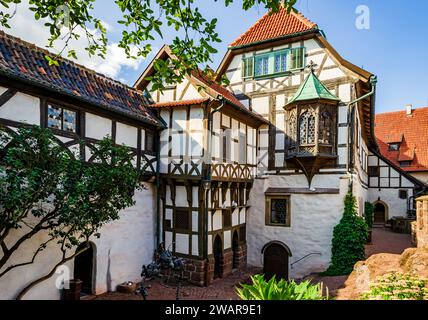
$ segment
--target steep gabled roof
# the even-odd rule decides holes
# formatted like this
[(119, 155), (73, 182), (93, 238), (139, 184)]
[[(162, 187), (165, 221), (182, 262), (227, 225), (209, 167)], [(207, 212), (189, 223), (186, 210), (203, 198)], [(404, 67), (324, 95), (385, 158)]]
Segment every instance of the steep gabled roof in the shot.
[(46, 50), (0, 31), (0, 75), (8, 77), (50, 91), (68, 96), (92, 105), (112, 111), (157, 127), (162, 127), (162, 125), (151, 110), (146, 107), (148, 103), (143, 94), (128, 86), (64, 58), (57, 58), (59, 66), (49, 66), (45, 58), (46, 55), (56, 56)]
[[(191, 72), (189, 80), (197, 86), (203, 87), (203, 92), (207, 94), (211, 99), (215, 99), (221, 96), (225, 99), (228, 105), (236, 111), (249, 117), (261, 124), (265, 124), (269, 123), (267, 120), (257, 113), (251, 111), (240, 102), (233, 93), (213, 79), (211, 79), (204, 74), (202, 70), (198, 69)], [(158, 59), (166, 59), (170, 58), (174, 59), (178, 59), (172, 52), (168, 45), (164, 45), (133, 86), (141, 91), (145, 90), (149, 83), (146, 78), (152, 75), (157, 71), (154, 68), (154, 62)], [(176, 106), (181, 102), (177, 101), (174, 103), (171, 102), (171, 106)], [(156, 108), (157, 104), (154, 105)]]
[[(428, 171), (428, 107), (412, 110), (412, 115), (407, 115), (405, 111), (392, 112), (377, 114), (375, 120), (375, 133), (380, 152), (383, 156), (399, 167), (401, 161), (411, 161), (411, 165), (407, 167), (401, 167), (401, 170), (409, 172)], [(389, 143), (396, 143), (400, 142), (400, 151), (393, 151), (389, 149)]]
[(326, 87), (318, 78), (312, 70), (306, 78), (294, 96), (288, 104), (300, 101), (305, 101), (319, 99), (338, 101), (340, 101), (340, 99), (329, 91)]
[(238, 47), (247, 46), (255, 43), (259, 43), (265, 41), (274, 40), (282, 37), (296, 35), (318, 29), (317, 25), (307, 19), (301, 14), (292, 12), (288, 13), (284, 7), (281, 7), (279, 11), (275, 13), (270, 11), (261, 17), (258, 21), (239, 37), (228, 46), (231, 47)]

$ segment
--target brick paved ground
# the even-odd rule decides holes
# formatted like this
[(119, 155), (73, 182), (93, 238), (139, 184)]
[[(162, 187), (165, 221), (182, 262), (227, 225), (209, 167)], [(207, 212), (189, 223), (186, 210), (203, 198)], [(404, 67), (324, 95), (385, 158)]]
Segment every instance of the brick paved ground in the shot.
[[(248, 281), (250, 276), (262, 270), (254, 268), (249, 268), (243, 272), (236, 271), (230, 276), (223, 279), (217, 279), (210, 287), (199, 287), (188, 285), (183, 286), (181, 290), (180, 299), (197, 300), (234, 300), (238, 299), (235, 292), (235, 285)], [(383, 252), (401, 254), (406, 248), (411, 247), (410, 235), (393, 233), (389, 229), (373, 228), (372, 243), (373, 244), (366, 246), (366, 256), (368, 257), (374, 254)], [(151, 285), (148, 300), (173, 300), (176, 296), (176, 291), (175, 287), (168, 287), (162, 284), (160, 280), (154, 280), (147, 283)], [(308, 276), (314, 282), (323, 282), (325, 286), (329, 288), (329, 296), (334, 297), (337, 290), (342, 287), (348, 276), (330, 277), (320, 277), (316, 275)], [(95, 297), (99, 300), (138, 300), (143, 298), (137, 295), (112, 292)]]
[[(250, 276), (259, 272), (262, 270), (255, 268), (248, 268), (244, 271), (234, 271), (233, 274), (223, 279), (216, 279), (210, 287), (199, 287), (191, 285), (184, 285), (180, 290), (180, 300), (237, 300), (238, 298), (235, 292), (235, 286), (240, 283), (249, 281)], [(159, 279), (154, 280), (146, 282), (150, 285), (148, 300), (174, 300), (176, 297), (176, 287), (164, 285)], [(96, 297), (97, 300), (139, 300), (143, 298), (139, 295), (111, 292)]]

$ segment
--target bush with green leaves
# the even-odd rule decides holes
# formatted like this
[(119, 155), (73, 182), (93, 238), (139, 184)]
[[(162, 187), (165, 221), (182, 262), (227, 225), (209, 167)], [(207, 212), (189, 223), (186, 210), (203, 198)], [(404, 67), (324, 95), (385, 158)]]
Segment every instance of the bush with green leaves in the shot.
[(370, 290), (362, 295), (360, 299), (367, 300), (428, 300), (428, 295), (427, 280), (409, 274), (391, 273), (378, 278), (378, 280), (370, 286)]
[(369, 202), (365, 202), (364, 213), (364, 217), (367, 225), (369, 229), (371, 229), (373, 224), (374, 214), (374, 205)]
[(297, 284), (294, 280), (288, 281), (282, 279), (278, 281), (273, 277), (268, 281), (266, 281), (263, 275), (255, 275), (251, 277), (252, 283), (251, 285), (243, 284), (236, 288), (237, 293), (240, 299), (245, 300), (323, 300), (328, 298), (323, 297), (323, 287), (321, 283), (317, 284), (311, 284), (310, 281), (304, 281)]
[(333, 233), (332, 248), (332, 255), (331, 264), (327, 271), (322, 274), (325, 275), (332, 276), (341, 275), (347, 275), (351, 273), (356, 262), (365, 259), (365, 246), (368, 235), (368, 227), (364, 219), (358, 216), (356, 210), (356, 200), (352, 193), (348, 193), (345, 198), (344, 204), (345, 202), (344, 214), (339, 224), (335, 226)]
[[(32, 282), (19, 293), (16, 298), (20, 298), (34, 286), (53, 275), (57, 267), (72, 259), (84, 250), (74, 251), (81, 243), (88, 243), (90, 237), (99, 236), (99, 231), (106, 223), (119, 219), (119, 211), (135, 204), (133, 197), (135, 190), (139, 188), (140, 173), (132, 166), (133, 153), (125, 146), (116, 146), (108, 137), (92, 145), (93, 163), (84, 162), (73, 154), (50, 130), (37, 127), (21, 128), (16, 131), (0, 126), (0, 246), (1, 250), (0, 261), (0, 278), (7, 276), (12, 271), (19, 272), (20, 268), (34, 263), (38, 256), (50, 244), (57, 243), (59, 254), (58, 263), (50, 269), (48, 265), (46, 274)], [(29, 242), (37, 246), (34, 252), (22, 251)], [(19, 263), (14, 262), (19, 252), (23, 252)]]

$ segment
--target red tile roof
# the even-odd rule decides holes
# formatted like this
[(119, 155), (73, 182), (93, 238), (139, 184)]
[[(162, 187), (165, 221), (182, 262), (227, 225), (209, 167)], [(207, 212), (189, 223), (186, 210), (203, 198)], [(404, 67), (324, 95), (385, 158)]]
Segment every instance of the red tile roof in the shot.
[[(410, 167), (400, 167), (403, 171), (413, 172), (418, 171), (428, 171), (428, 107), (413, 110), (411, 116), (407, 116), (406, 111), (393, 112), (377, 114), (375, 118), (375, 133), (381, 154), (396, 165), (400, 166), (400, 161), (411, 161)], [(399, 151), (390, 151), (388, 143), (397, 142), (401, 142)], [(397, 137), (403, 138), (398, 140)]]
[(251, 111), (240, 102), (233, 93), (223, 86), (219, 84), (215, 81), (208, 78), (201, 70), (196, 71), (192, 71), (192, 76), (219, 95), (223, 96), (228, 103), (238, 111), (245, 113), (249, 116), (258, 120), (264, 123), (268, 123), (268, 121), (260, 115), (256, 113)]
[(243, 46), (258, 42), (270, 40), (286, 36), (289, 36), (300, 33), (318, 29), (317, 25), (305, 18), (302, 14), (292, 12), (288, 14), (286, 8), (282, 8), (276, 13), (268, 12), (259, 19), (259, 20), (237, 39), (228, 46), (232, 47)]
[(142, 93), (128, 86), (71, 61), (63, 58), (58, 59), (59, 66), (49, 66), (45, 58), (45, 55), (56, 56), (44, 49), (0, 31), (0, 74), (47, 90), (66, 95), (96, 106), (140, 120), (146, 123), (160, 127), (162, 126), (154, 113), (147, 106), (149, 102)]
[(150, 106), (155, 108), (170, 107), (176, 107), (193, 105), (197, 105), (205, 102), (209, 100), (209, 98), (203, 98), (199, 99), (185, 100), (174, 101), (164, 102), (153, 104)]

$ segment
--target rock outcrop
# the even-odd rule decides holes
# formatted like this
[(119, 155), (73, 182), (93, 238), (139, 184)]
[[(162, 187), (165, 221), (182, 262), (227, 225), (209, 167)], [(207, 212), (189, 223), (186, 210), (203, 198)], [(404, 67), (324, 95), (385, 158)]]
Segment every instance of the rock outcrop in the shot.
[(337, 300), (358, 300), (364, 292), (369, 290), (372, 283), (376, 281), (377, 278), (387, 274), (395, 272), (399, 273), (410, 274), (423, 278), (428, 279), (428, 248), (408, 248), (400, 255), (383, 253), (374, 255), (368, 258), (367, 260), (358, 262), (355, 266), (353, 271), (348, 278), (343, 289), (338, 289)]

